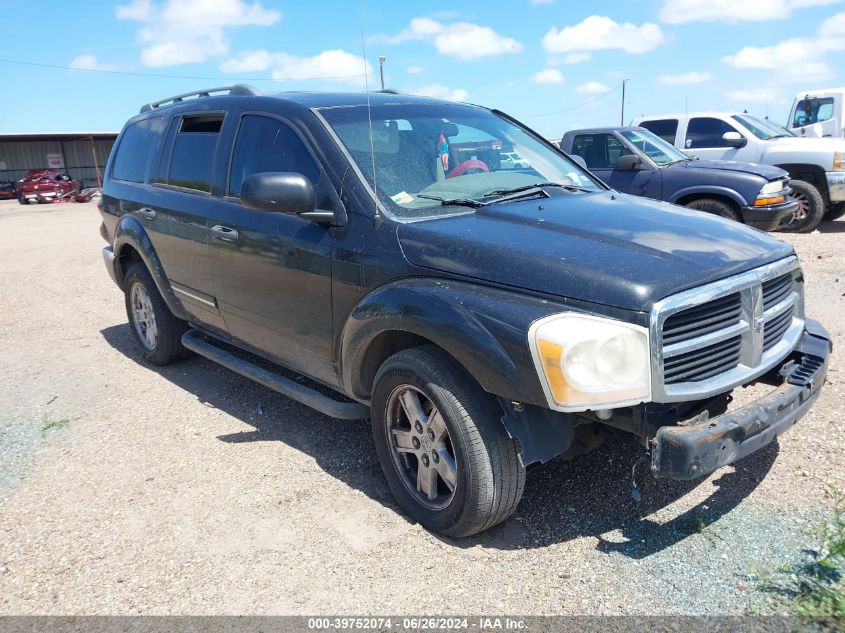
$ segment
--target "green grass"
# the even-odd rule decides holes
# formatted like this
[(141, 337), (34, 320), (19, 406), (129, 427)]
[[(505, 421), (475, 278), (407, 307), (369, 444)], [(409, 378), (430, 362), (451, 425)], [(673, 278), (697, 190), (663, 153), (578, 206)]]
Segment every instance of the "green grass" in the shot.
[(73, 420), (70, 418), (65, 418), (57, 419), (51, 418), (45, 410), (43, 417), (41, 431), (42, 436), (46, 436), (47, 433), (56, 430), (64, 429), (68, 427)]
[(816, 549), (805, 549), (803, 558), (798, 562), (781, 566), (774, 574), (770, 574), (761, 581), (760, 587), (762, 591), (780, 596), (794, 615), (812, 620), (845, 619), (845, 494), (830, 484), (826, 489), (832, 501), (832, 514), (820, 527), (817, 533), (819, 545)]

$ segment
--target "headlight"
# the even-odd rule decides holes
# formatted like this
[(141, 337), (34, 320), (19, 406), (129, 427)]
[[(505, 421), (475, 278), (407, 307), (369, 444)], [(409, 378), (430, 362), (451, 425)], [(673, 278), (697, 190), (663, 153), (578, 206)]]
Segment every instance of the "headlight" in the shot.
[(786, 200), (782, 190), (787, 186), (783, 180), (768, 182), (761, 189), (754, 203), (754, 206), (765, 206), (782, 203)]
[(845, 171), (845, 152), (838, 152), (834, 152), (833, 167), (833, 171)]
[(759, 193), (758, 197), (764, 197), (769, 196), (773, 194), (781, 192), (785, 187), (784, 181), (779, 180), (770, 182), (763, 186)]
[(647, 329), (609, 319), (571, 313), (550, 316), (533, 323), (529, 330), (529, 344), (535, 365), (551, 408), (564, 411), (581, 411), (589, 409), (604, 409), (635, 404), (651, 399), (649, 338)]

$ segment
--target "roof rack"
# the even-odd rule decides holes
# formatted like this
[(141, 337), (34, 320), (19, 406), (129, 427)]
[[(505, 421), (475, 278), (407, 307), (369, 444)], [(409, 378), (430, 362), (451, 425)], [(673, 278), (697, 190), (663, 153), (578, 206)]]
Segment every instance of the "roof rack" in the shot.
[(176, 103), (180, 102), (189, 97), (209, 97), (212, 93), (227, 92), (229, 96), (258, 96), (262, 94), (258, 89), (246, 84), (237, 84), (234, 85), (208, 89), (189, 92), (170, 97), (162, 100), (145, 104), (140, 108), (140, 113), (143, 113), (166, 104)]
[(395, 94), (397, 95), (401, 93), (398, 90), (394, 89), (381, 89), (381, 90), (374, 91), (376, 92), (386, 94)]

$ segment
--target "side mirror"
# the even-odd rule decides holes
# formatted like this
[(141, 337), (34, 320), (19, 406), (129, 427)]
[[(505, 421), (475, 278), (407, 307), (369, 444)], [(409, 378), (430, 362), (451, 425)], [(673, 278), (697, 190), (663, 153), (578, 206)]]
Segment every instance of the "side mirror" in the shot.
[(633, 154), (630, 154), (619, 157), (616, 164), (615, 169), (621, 171), (632, 171), (640, 169), (642, 165), (642, 161), (640, 157)]
[(723, 145), (730, 147), (739, 148), (745, 147), (747, 144), (747, 139), (737, 132), (726, 132), (721, 136)]
[(332, 210), (316, 210), (315, 194), (314, 187), (308, 179), (301, 174), (293, 172), (266, 172), (249, 175), (242, 183), (240, 196), (242, 205), (252, 210), (289, 213), (320, 223), (336, 223), (336, 216)]
[(573, 162), (574, 162), (584, 169), (588, 170), (587, 164), (583, 157), (577, 154), (573, 154), (569, 156)]

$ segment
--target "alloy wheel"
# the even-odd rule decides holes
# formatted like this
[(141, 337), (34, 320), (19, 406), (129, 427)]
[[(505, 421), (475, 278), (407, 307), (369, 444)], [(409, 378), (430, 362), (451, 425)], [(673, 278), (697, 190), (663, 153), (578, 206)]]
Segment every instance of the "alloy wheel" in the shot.
[(394, 464), (404, 484), (420, 503), (432, 509), (441, 509), (447, 506), (454, 496), (457, 483), (457, 461), (448, 429), (442, 415), (430, 398), (417, 388), (410, 385), (400, 385), (391, 394), (387, 402), (386, 428), (387, 438)]
[(133, 325), (138, 336), (141, 342), (148, 351), (152, 351), (155, 349), (158, 335), (155, 314), (150, 296), (146, 289), (141, 283), (135, 282), (132, 286), (130, 292), (130, 301)]

